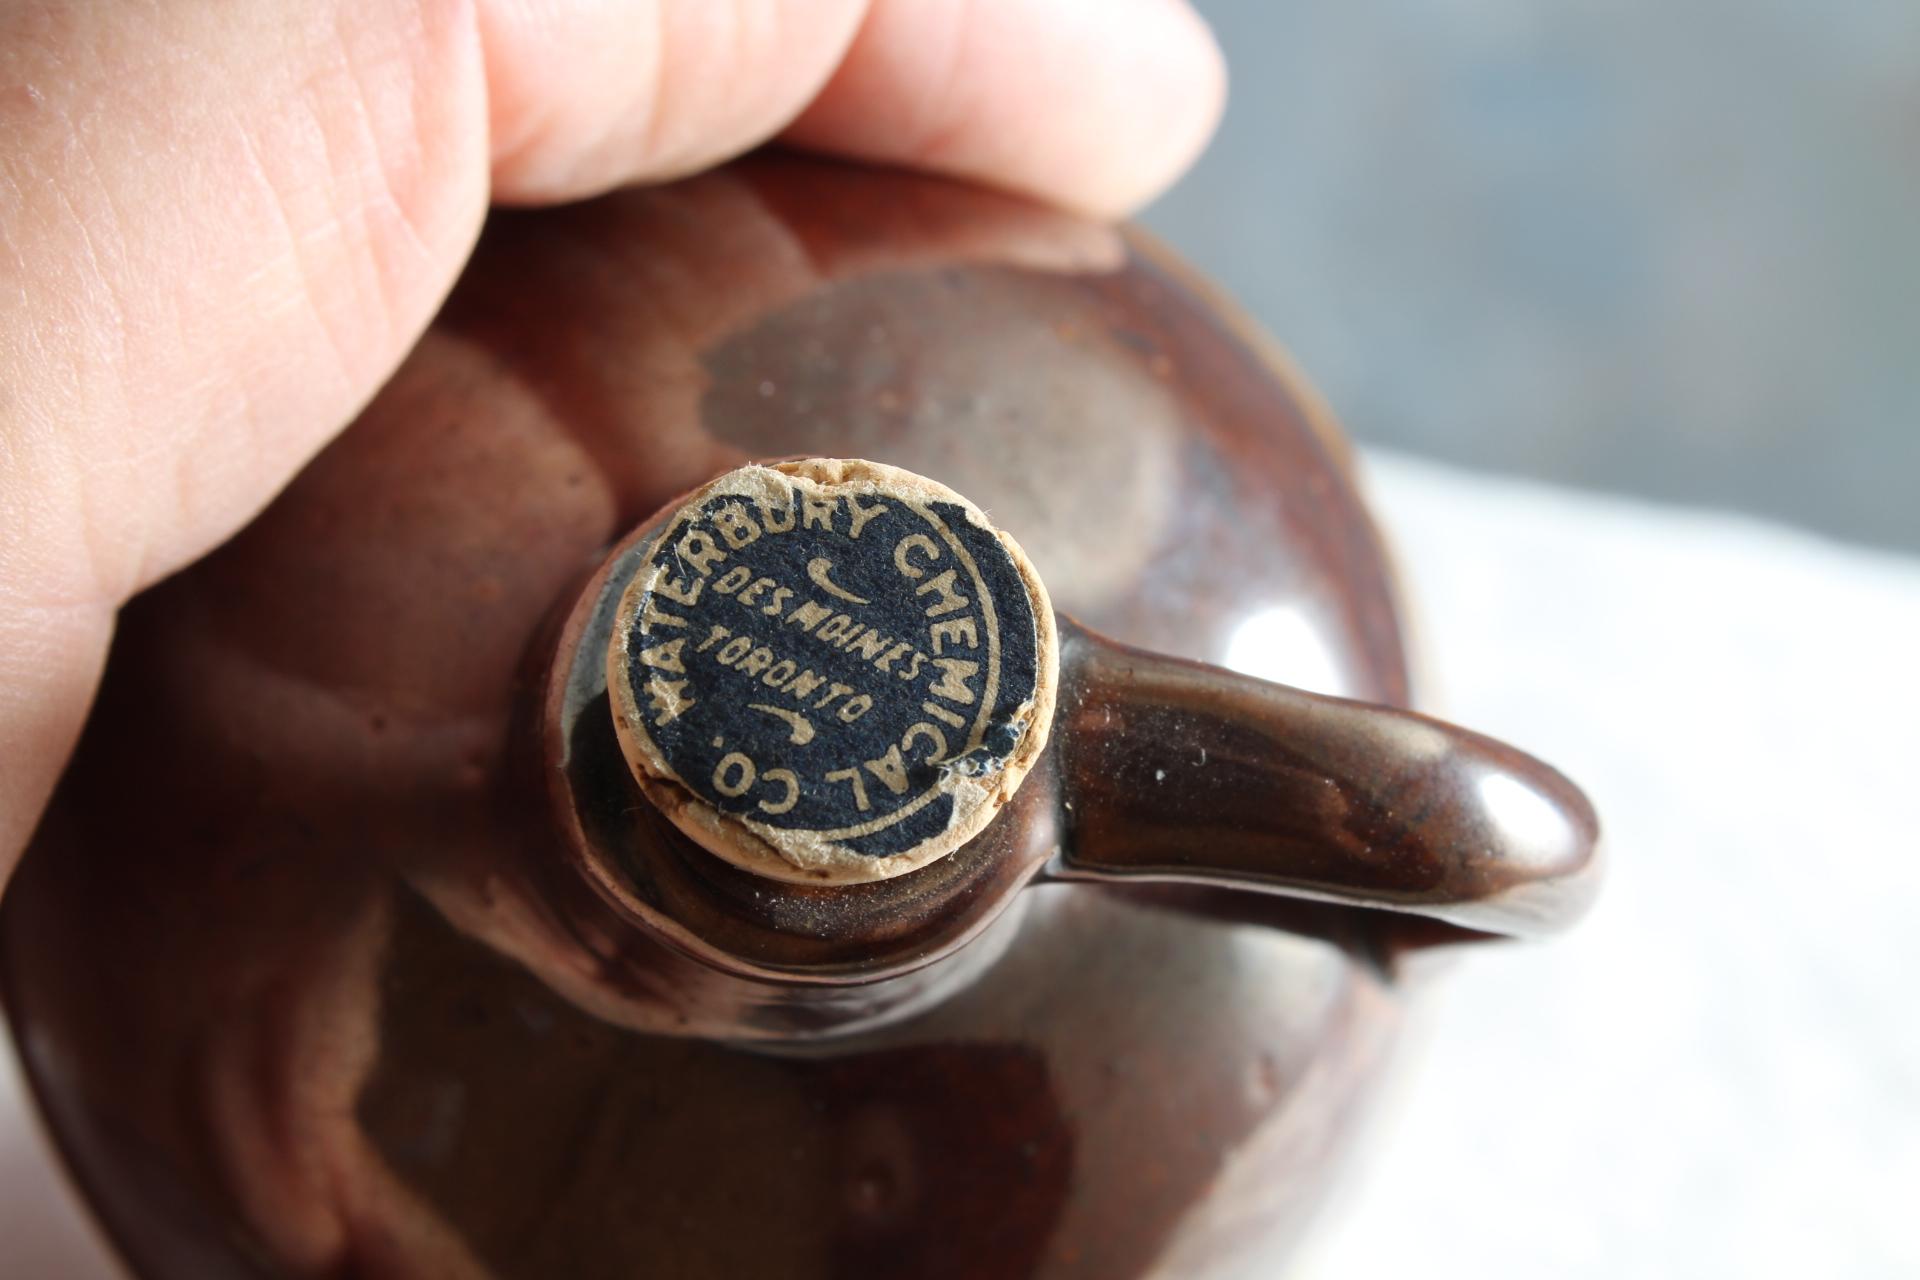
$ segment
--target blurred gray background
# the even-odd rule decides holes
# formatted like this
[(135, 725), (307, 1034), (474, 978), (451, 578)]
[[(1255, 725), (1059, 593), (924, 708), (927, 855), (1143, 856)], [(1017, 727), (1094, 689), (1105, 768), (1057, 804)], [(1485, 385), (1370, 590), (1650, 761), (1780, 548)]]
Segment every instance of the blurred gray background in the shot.
[[(1303, 1276), (1522, 1278), (1920, 1276), (1920, 1027), (1910, 989), (1920, 938), (1904, 919), (1920, 887), (1907, 795), (1920, 693), (1911, 670), (1920, 621), (1920, 289), (1920, 0), (1198, 0), (1217, 28), (1235, 78), (1223, 134), (1195, 173), (1147, 216), (1289, 344), (1358, 438), (1393, 450), (1369, 458), (1376, 504), (1402, 553), (1446, 713), (1553, 759), (1590, 791), (1604, 819), (1613, 867), (1593, 918), (1550, 946), (1489, 949), (1450, 973), (1379, 1131), (1377, 1157), (1328, 1220)], [(1663, 502), (1752, 513), (1907, 555), (1880, 554), (1742, 520), (1491, 477), (1491, 470)]]
[(1920, 550), (1920, 2), (1904, 0), (1202, 0), (1234, 73), (1229, 113), (1211, 153), (1146, 219), (1216, 277), (1294, 351), (1357, 438), (1432, 457), (1591, 488), (1760, 513), (1859, 542)]

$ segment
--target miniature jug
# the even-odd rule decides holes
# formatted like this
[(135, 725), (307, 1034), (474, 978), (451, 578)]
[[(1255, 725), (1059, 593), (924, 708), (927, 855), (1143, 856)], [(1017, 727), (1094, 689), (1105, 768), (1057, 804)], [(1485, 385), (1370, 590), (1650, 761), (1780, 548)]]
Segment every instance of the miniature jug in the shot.
[(0, 988), (36, 1101), (89, 1208), (138, 1278), (1112, 1277), (1267, 1274), (1312, 1215), (1394, 1044), (1413, 956), (1443, 944), (1556, 930), (1579, 915), (1594, 887), (1595, 815), (1564, 777), (1514, 749), (1413, 712), (1394, 579), (1331, 417), (1274, 347), (1146, 237), (936, 179), (769, 154), (691, 180), (560, 210), (498, 213), (442, 314), (365, 414), (232, 543), (128, 607), (84, 742), (0, 912)]

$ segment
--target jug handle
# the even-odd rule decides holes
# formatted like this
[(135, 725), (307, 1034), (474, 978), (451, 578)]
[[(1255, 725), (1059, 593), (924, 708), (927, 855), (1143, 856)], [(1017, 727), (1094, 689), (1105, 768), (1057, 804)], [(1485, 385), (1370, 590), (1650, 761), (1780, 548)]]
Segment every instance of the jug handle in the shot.
[(1512, 746), (1418, 713), (1318, 694), (1118, 644), (1061, 617), (1060, 689), (1053, 731), (1061, 771), (1062, 843), (1045, 877), (1076, 881), (1189, 884), (1246, 890), (1424, 915), (1474, 932), (1529, 936), (1565, 929), (1585, 912), (1598, 885), (1598, 820), (1585, 794), (1559, 772)]

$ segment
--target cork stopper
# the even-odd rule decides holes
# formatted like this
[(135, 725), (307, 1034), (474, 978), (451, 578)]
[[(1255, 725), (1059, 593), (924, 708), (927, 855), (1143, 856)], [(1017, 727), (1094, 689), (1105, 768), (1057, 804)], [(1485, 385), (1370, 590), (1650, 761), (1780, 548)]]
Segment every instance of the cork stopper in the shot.
[(979, 832), (1015, 792), (1045, 745), (1054, 706), (1058, 648), (1050, 601), (1024, 552), (964, 496), (911, 472), (866, 461), (812, 459), (734, 470), (693, 493), (664, 519), (618, 603), (606, 660), (612, 711), (622, 749), (643, 791), (679, 828), (719, 858), (769, 879), (808, 884), (853, 884), (898, 877), (944, 856)]

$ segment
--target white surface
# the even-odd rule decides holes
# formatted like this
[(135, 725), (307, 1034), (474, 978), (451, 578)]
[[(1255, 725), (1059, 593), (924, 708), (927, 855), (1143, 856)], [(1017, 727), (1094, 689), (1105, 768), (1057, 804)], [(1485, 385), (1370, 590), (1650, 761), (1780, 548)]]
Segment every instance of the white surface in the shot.
[(1372, 1159), (1310, 1253), (1304, 1273), (1317, 1278), (1776, 1277), (1920, 1277), (1920, 694), (1920, 562), (1857, 551), (1742, 519), (1671, 511), (1374, 457), (1373, 493), (1402, 558), (1431, 660), (1430, 705), (1554, 761), (1590, 790), (1606, 824), (1610, 880), (1595, 915), (1565, 940), (1476, 952), (1443, 982), (1421, 1054), (1378, 1127)]
[(66, 1175), (33, 1106), (8, 1027), (4, 1008), (0, 1008), (0, 1280), (124, 1280), (125, 1274)]

